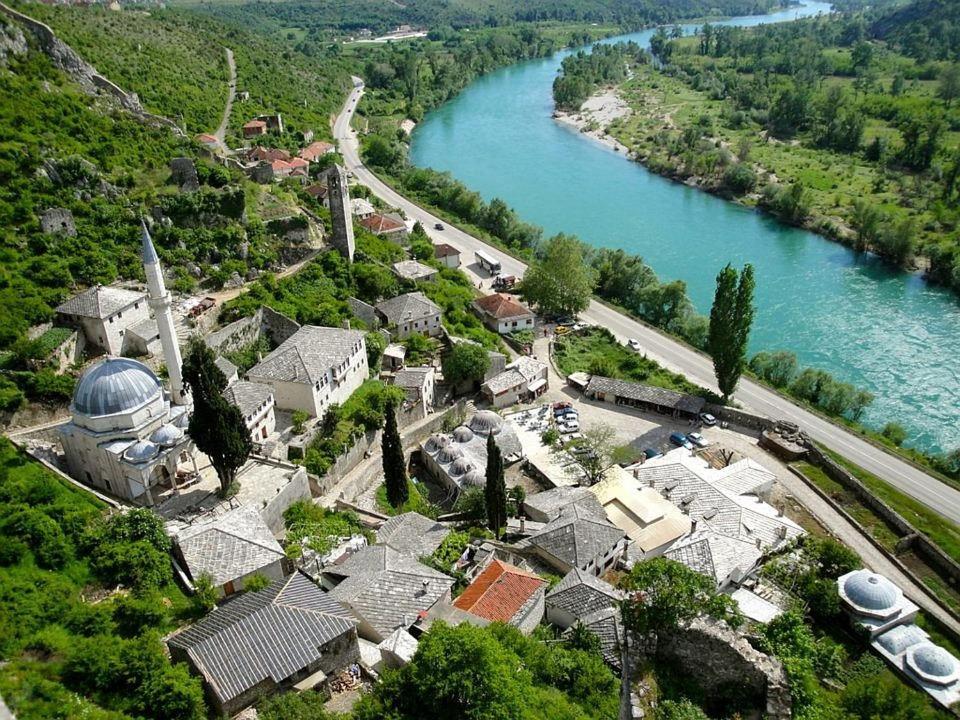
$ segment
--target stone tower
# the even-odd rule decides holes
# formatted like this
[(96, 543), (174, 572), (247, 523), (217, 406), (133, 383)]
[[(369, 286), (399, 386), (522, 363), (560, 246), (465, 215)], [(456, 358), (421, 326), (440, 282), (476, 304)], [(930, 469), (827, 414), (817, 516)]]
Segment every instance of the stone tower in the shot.
[(352, 214), (346, 171), (341, 166), (334, 164), (327, 172), (328, 196), (332, 222), (332, 244), (349, 262), (353, 263), (355, 248)]
[(142, 258), (149, 291), (148, 303), (153, 311), (158, 327), (163, 354), (169, 377), (172, 402), (177, 405), (188, 404), (182, 378), (182, 359), (176, 334), (171, 309), (171, 296), (166, 290), (159, 260), (145, 223), (141, 220), (142, 230)]

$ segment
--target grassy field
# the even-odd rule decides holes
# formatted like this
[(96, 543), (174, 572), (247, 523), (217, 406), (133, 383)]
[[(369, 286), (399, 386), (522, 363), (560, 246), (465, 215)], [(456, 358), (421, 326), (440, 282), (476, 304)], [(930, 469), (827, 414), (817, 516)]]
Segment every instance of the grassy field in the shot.
[[(842, 507), (884, 548), (894, 554), (918, 576), (935, 596), (955, 611), (960, 611), (960, 594), (932, 567), (913, 551), (897, 552), (897, 543), (901, 536), (894, 528), (857, 499), (854, 494), (829, 477), (820, 468), (801, 461), (793, 466)], [(924, 532), (947, 553), (955, 557), (958, 528), (915, 501), (894, 490), (884, 482), (833, 453), (829, 454), (898, 512), (920, 529), (919, 519), (926, 522)], [(937, 537), (929, 534), (931, 528)]]

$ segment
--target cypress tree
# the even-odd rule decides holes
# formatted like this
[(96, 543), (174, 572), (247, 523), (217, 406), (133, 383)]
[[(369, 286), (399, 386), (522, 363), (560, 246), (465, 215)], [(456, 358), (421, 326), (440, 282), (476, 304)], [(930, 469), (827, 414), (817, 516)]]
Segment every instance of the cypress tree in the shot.
[(183, 379), (192, 396), (193, 408), (187, 432), (197, 448), (208, 456), (220, 480), (220, 494), (225, 497), (235, 480), (237, 471), (246, 461), (253, 447), (249, 432), (240, 409), (225, 398), (222, 393), (227, 384), (226, 378), (215, 363), (216, 358), (212, 350), (197, 335), (190, 339), (187, 353), (182, 366)]
[(707, 348), (712, 357), (717, 381), (725, 403), (735, 389), (746, 364), (747, 347), (754, 313), (753, 303), (754, 278), (752, 265), (747, 264), (739, 275), (729, 263), (717, 276), (715, 297), (711, 311)]
[(494, 439), (493, 432), (487, 437), (487, 460), (485, 494), (488, 526), (498, 539), (507, 523), (507, 496), (504, 478), (504, 466), (501, 452)]
[(392, 507), (398, 508), (405, 504), (409, 497), (408, 481), (403, 451), (396, 419), (396, 402), (390, 401), (385, 408), (385, 425), (382, 437), (382, 457), (383, 469), (388, 501)]

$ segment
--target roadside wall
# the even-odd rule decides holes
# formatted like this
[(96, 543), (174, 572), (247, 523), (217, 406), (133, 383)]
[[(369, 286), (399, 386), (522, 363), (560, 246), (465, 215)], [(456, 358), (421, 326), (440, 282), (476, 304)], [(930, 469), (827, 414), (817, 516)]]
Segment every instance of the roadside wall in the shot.
[(704, 406), (703, 411), (711, 414), (719, 419), (739, 426), (761, 431), (773, 428), (776, 424), (775, 420), (729, 407), (708, 403)]

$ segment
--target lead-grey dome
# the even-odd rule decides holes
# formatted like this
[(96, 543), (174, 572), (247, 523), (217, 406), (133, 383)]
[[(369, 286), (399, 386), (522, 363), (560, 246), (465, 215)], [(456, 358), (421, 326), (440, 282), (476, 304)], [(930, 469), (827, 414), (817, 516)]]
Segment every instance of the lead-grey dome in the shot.
[(153, 432), (150, 437), (150, 441), (160, 446), (169, 447), (177, 444), (184, 436), (184, 430), (171, 423), (166, 423)]
[(465, 474), (464, 474), (460, 480), (460, 484), (464, 486), (477, 487), (483, 487), (485, 484), (485, 476), (475, 469), (472, 469)]
[(96, 364), (87, 370), (78, 382), (73, 399), (73, 407), (76, 412), (92, 417), (112, 415), (135, 410), (162, 395), (162, 386), (156, 375), (144, 364), (128, 358), (116, 358), (110, 357)]
[(158, 447), (153, 443), (145, 440), (141, 440), (128, 447), (124, 453), (124, 458), (129, 461), (136, 463), (146, 462), (157, 456), (159, 451)]
[(436, 459), (441, 463), (450, 463), (462, 456), (462, 451), (458, 448), (452, 445), (445, 445), (439, 452)]
[(957, 674), (957, 661), (950, 653), (943, 648), (931, 643), (925, 643), (909, 649), (907, 653), (907, 660), (911, 668), (925, 679), (934, 682), (947, 683), (953, 680)]
[(850, 574), (843, 585), (844, 594), (849, 602), (861, 609), (874, 612), (893, 611), (900, 602), (901, 592), (893, 583), (886, 578), (866, 570), (860, 570)]
[(455, 476), (462, 475), (469, 472), (473, 469), (473, 465), (464, 457), (458, 457), (451, 465), (449, 469), (450, 475)]
[(474, 436), (473, 432), (466, 425), (461, 425), (454, 429), (453, 436), (456, 441), (462, 443), (469, 442)]
[(475, 433), (484, 436), (499, 433), (502, 428), (503, 422), (502, 418), (495, 412), (488, 410), (484, 410), (476, 413), (469, 422), (469, 429)]
[(911, 624), (899, 625), (882, 634), (876, 641), (893, 656), (899, 655), (904, 652), (907, 648), (927, 640), (927, 635), (922, 629), (915, 625)]

